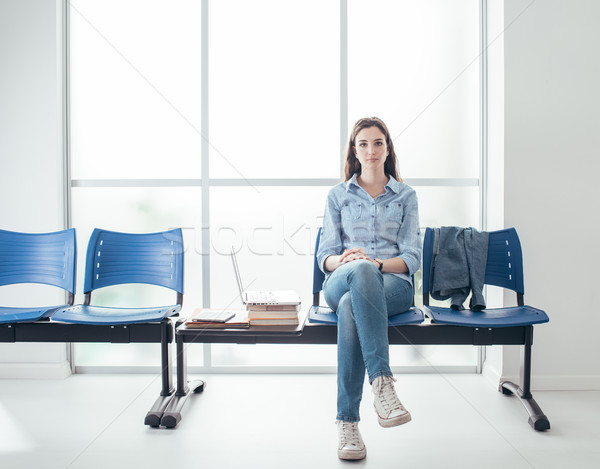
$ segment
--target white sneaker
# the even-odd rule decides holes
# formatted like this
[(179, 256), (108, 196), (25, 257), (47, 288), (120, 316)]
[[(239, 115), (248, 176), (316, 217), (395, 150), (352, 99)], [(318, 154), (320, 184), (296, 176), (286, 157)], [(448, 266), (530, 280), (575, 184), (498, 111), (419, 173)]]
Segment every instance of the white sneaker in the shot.
[(366, 448), (358, 429), (358, 422), (350, 422), (338, 420), (336, 422), (338, 430), (338, 456), (340, 459), (351, 460), (355, 460), (364, 459), (366, 456)]
[(372, 390), (374, 394), (374, 406), (378, 416), (379, 424), (383, 427), (391, 427), (400, 425), (411, 421), (411, 416), (401, 403), (397, 395), (393, 383), (397, 380), (390, 376), (379, 376), (372, 382)]

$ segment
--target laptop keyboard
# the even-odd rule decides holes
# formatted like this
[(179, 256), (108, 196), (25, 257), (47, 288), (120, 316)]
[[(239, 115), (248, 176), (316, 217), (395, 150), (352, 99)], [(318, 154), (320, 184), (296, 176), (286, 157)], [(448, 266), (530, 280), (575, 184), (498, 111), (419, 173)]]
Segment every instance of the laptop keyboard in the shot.
[(246, 303), (276, 303), (276, 298), (272, 291), (246, 291)]

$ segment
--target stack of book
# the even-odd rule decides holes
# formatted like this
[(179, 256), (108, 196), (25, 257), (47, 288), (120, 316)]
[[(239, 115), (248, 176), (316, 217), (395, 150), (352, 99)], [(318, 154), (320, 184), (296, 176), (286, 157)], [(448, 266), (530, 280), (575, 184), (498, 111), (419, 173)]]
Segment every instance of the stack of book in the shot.
[(300, 310), (300, 304), (294, 305), (283, 305), (249, 304), (247, 306), (247, 312), (250, 325), (262, 326), (287, 325), (298, 325), (299, 323), (298, 314)]

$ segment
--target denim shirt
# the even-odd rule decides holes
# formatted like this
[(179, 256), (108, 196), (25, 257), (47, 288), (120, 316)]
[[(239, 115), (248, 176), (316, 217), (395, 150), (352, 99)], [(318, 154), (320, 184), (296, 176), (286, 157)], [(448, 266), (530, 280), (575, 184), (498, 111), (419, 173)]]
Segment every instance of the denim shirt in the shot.
[(413, 188), (390, 177), (385, 187), (385, 192), (374, 199), (359, 185), (356, 173), (351, 179), (333, 187), (328, 194), (317, 258), (320, 269), (327, 275), (324, 265), (326, 258), (331, 255), (340, 255), (344, 250), (357, 247), (362, 249), (372, 259), (376, 258), (385, 259), (396, 257), (403, 259), (408, 268), (408, 273), (394, 274), (412, 283), (411, 277), (420, 267), (422, 248), (420, 233), (417, 196)]

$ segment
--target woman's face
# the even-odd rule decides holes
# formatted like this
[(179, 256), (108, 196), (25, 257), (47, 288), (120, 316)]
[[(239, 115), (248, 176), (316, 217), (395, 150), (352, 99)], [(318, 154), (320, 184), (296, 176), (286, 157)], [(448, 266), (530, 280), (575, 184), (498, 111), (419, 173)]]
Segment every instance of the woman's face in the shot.
[(370, 170), (377, 170), (380, 166), (383, 171), (385, 161), (389, 153), (389, 150), (386, 141), (385, 136), (377, 126), (362, 129), (357, 135), (355, 141), (354, 150), (355, 154), (361, 165), (361, 171)]

